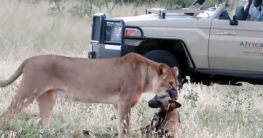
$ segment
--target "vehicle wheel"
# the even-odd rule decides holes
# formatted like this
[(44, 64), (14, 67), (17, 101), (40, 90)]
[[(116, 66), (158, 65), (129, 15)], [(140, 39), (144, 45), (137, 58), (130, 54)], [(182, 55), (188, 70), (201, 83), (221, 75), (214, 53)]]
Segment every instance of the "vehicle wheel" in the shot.
[(179, 72), (178, 80), (180, 84), (179, 87), (180, 88), (181, 88), (184, 82), (181, 81), (186, 78), (184, 78), (184, 74), (182, 68), (178, 59), (176, 56), (167, 51), (161, 50), (155, 50), (148, 52), (146, 54), (142, 55), (147, 58), (156, 62), (167, 64), (168, 66), (172, 67), (176, 66), (178, 68)]

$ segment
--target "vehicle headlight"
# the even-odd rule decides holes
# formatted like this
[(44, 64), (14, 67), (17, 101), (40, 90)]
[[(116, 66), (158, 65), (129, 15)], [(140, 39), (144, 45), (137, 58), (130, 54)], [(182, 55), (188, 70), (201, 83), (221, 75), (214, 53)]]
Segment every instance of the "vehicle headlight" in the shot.
[(106, 40), (107, 41), (120, 42), (121, 41), (121, 37), (122, 27), (121, 23), (107, 23), (105, 35), (107, 36), (105, 38)]

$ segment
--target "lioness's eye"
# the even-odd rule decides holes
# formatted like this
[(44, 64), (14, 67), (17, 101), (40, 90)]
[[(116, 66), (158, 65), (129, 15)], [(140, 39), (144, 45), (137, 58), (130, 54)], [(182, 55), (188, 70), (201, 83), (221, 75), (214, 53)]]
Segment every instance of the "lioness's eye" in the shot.
[(173, 82), (169, 82), (170, 86), (173, 86)]

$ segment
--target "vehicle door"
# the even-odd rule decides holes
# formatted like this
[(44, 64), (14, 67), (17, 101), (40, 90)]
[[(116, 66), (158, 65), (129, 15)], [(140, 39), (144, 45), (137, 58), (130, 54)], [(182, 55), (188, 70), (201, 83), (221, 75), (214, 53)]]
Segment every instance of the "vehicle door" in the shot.
[(263, 72), (263, 22), (253, 21), (244, 21), (238, 20), (236, 24), (230, 24), (230, 20), (226, 20), (214, 19), (212, 22), (209, 43), (209, 61), (210, 69), (230, 70), (237, 71), (246, 71)]

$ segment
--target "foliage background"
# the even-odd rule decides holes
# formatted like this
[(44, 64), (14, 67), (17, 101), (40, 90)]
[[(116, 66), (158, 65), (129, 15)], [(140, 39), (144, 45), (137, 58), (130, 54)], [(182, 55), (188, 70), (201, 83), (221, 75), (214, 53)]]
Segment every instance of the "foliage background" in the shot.
[[(177, 6), (178, 7), (187, 7), (191, 5), (194, 1), (192, 0), (50, 0), (48, 1), (54, 5), (54, 6), (50, 8), (49, 9), (50, 14), (54, 15), (59, 14), (63, 15), (65, 12), (69, 12), (72, 16), (77, 16), (82, 18), (87, 17), (91, 17), (94, 13), (95, 9), (98, 8), (102, 11), (102, 7), (106, 7), (108, 13), (111, 15), (112, 10), (116, 7), (124, 5), (131, 5), (133, 6), (131, 7), (136, 9), (146, 5), (150, 7), (158, 5), (159, 6), (163, 6), (168, 8)], [(204, 7), (212, 7), (221, 3), (225, 2), (227, 7), (230, 9), (233, 9), (233, 5), (240, 1), (238, 0), (206, 0)], [(24, 1), (28, 1), (33, 4), (36, 4), (42, 1), (40, 0), (22, 0)], [(68, 7), (64, 6), (69, 2), (74, 2), (75, 4), (70, 7)]]

